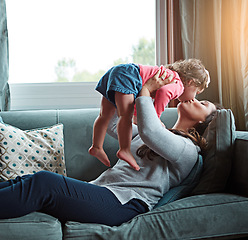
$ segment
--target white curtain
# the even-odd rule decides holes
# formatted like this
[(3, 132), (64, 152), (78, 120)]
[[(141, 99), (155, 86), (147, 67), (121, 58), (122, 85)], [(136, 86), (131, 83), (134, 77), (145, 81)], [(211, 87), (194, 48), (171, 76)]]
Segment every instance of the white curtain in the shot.
[(230, 108), (233, 112), (235, 116), (237, 129), (242, 130), (248, 130), (248, 0), (179, 0), (180, 6), (182, 45), (184, 59), (193, 57), (201, 59), (206, 67), (210, 72), (212, 81), (209, 88), (202, 93), (199, 98), (221, 103), (226, 108)]

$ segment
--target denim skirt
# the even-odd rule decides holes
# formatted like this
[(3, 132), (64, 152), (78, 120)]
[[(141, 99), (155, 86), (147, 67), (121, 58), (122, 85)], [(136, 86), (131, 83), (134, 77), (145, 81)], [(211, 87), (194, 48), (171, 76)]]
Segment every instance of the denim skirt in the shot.
[(99, 92), (112, 103), (116, 106), (115, 101), (115, 92), (120, 92), (126, 94), (133, 94), (135, 100), (138, 95), (142, 87), (142, 79), (140, 75), (140, 73), (139, 66), (135, 64), (131, 63), (129, 64), (121, 64), (113, 67), (107, 71), (97, 84), (96, 89)]

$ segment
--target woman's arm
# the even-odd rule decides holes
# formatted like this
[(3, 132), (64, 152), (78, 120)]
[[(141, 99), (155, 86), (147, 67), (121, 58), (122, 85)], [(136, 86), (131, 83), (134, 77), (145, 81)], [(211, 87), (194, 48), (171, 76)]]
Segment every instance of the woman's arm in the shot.
[[(117, 128), (117, 124), (118, 120), (117, 112), (115, 112), (115, 113), (110, 121), (107, 129), (107, 133), (114, 138), (118, 140)], [(137, 125), (133, 124), (132, 125), (132, 139), (136, 136), (138, 135), (138, 129)]]
[(181, 136), (176, 135), (167, 129), (162, 126), (155, 110), (151, 97), (151, 95), (153, 92), (164, 84), (166, 84), (162, 79), (158, 79), (158, 76), (148, 81), (148, 85), (144, 85), (140, 93), (140, 95), (136, 100), (138, 126), (140, 136), (146, 145), (151, 149), (162, 157), (172, 162), (176, 162), (181, 156), (182, 158), (182, 153), (185, 154), (185, 150), (187, 147), (187, 156), (196, 156), (197, 154), (196, 148), (193, 143), (189, 140)]
[(136, 107), (137, 105), (137, 114), (138, 126), (139, 134), (144, 143), (151, 149), (159, 155), (167, 160), (172, 162), (176, 162), (184, 150), (186, 143), (186, 139), (180, 136), (176, 135), (161, 125), (161, 123), (158, 117), (154, 108), (153, 103), (151, 98), (146, 96), (141, 96), (137, 98)]

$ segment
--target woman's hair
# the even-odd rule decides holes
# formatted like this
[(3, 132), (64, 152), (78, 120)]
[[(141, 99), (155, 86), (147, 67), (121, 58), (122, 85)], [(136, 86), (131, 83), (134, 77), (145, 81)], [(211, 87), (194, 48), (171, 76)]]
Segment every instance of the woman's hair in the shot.
[(202, 90), (208, 87), (208, 75), (204, 66), (200, 60), (198, 59), (188, 59), (184, 60), (180, 60), (175, 62), (171, 64), (166, 65), (165, 67), (178, 73), (184, 85), (188, 84), (190, 80), (192, 80), (195, 86)]
[[(188, 132), (186, 132), (181, 130), (171, 129), (167, 129), (169, 130), (175, 134), (180, 135), (186, 138), (189, 138), (194, 144), (199, 146), (201, 150), (202, 153), (206, 150), (207, 146), (207, 142), (205, 138), (202, 136), (209, 124), (213, 119), (216, 115), (217, 111), (213, 111), (212, 113), (207, 116), (204, 122), (196, 124), (193, 128), (189, 129)], [(147, 146), (143, 145), (137, 149), (136, 154), (138, 157), (142, 158), (146, 157), (151, 160), (156, 156), (160, 156), (152, 150)], [(220, 104), (215, 104), (217, 110), (221, 109), (223, 108)]]
[[(169, 130), (175, 134), (180, 135), (184, 137), (189, 138), (194, 144), (199, 146), (201, 149), (201, 151), (204, 151), (207, 145), (206, 139), (199, 134), (195, 129), (194, 127), (187, 132), (181, 130), (171, 129), (167, 129)], [(159, 156), (159, 155), (152, 150), (146, 145), (145, 144), (143, 145), (137, 149), (136, 154), (138, 156), (141, 158), (147, 157), (148, 159), (153, 160), (154, 157)]]
[[(206, 118), (204, 122), (197, 123), (194, 127), (197, 132), (201, 135), (203, 135), (203, 134), (205, 130), (208, 126), (211, 121), (212, 121), (215, 116), (217, 111), (213, 111), (213, 112), (209, 114)], [(221, 105), (222, 104), (217, 103), (214, 103), (214, 104), (216, 108), (216, 110), (220, 110), (225, 108)]]

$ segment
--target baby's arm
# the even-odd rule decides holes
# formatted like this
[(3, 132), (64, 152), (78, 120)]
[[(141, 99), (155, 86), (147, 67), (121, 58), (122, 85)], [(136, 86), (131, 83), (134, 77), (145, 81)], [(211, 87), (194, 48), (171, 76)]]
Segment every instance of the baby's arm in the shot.
[(175, 163), (181, 156), (182, 158), (182, 153), (185, 154), (185, 149), (187, 149), (187, 156), (185, 156), (185, 159), (189, 158), (196, 159), (198, 154), (196, 148), (193, 143), (189, 140), (181, 136), (176, 135), (167, 129), (162, 126), (154, 108), (153, 103), (151, 98), (146, 96), (141, 96), (136, 99), (137, 112), (138, 128), (140, 136), (145, 144), (151, 149), (159, 155), (167, 160)]
[(156, 93), (154, 101), (154, 107), (156, 111), (159, 119), (162, 113), (165, 109), (165, 108), (168, 104), (172, 98), (173, 96), (173, 94), (171, 90), (170, 85), (173, 85), (172, 84), (166, 85), (156, 91)]
[[(154, 102), (154, 107), (157, 113), (157, 116), (160, 118), (161, 115), (170, 101), (171, 100), (174, 98), (175, 94), (175, 87), (173, 82), (172, 84), (168, 84), (164, 86), (157, 90), (155, 95)], [(136, 113), (133, 117), (133, 123), (137, 125), (137, 111), (136, 109)], [(161, 122), (161, 123), (163, 126), (165, 125)]]
[(171, 100), (176, 98), (180, 96), (183, 91), (184, 88), (178, 84), (179, 81), (176, 82), (178, 83), (167, 84), (156, 91), (156, 93), (154, 101), (154, 106), (158, 116), (160, 118), (161, 115), (165, 108)]

